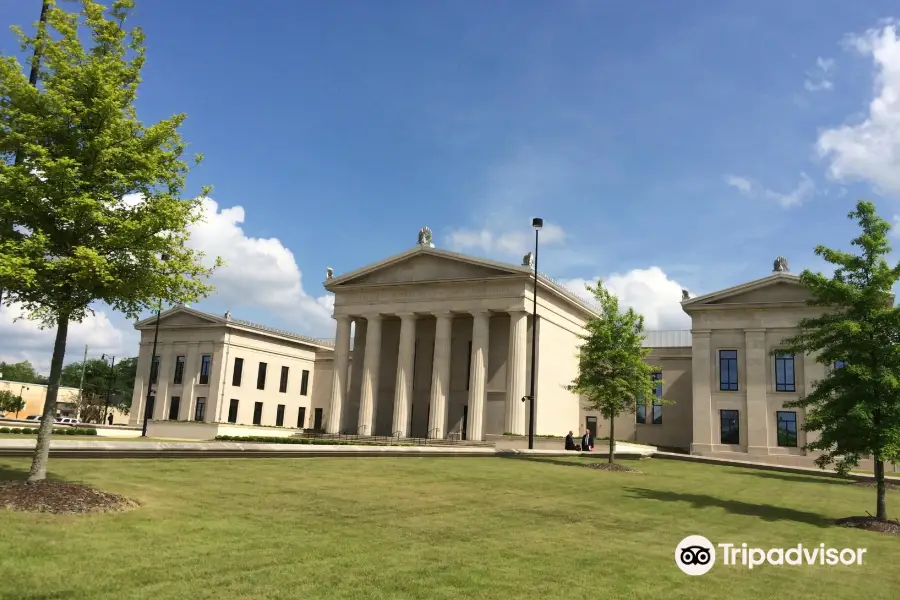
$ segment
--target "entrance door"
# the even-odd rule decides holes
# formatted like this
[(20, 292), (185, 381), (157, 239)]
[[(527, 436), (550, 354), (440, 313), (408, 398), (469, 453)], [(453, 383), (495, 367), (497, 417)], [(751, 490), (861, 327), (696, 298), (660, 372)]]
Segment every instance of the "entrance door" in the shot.
[(598, 434), (598, 426), (597, 417), (593, 416), (586, 416), (586, 427), (590, 432), (593, 437), (596, 438)]
[(320, 430), (322, 428), (323, 416), (323, 408), (316, 408), (314, 412), (314, 424), (313, 428), (316, 430)]
[(468, 405), (463, 405), (463, 417), (461, 437), (462, 440), (467, 440), (468, 410)]

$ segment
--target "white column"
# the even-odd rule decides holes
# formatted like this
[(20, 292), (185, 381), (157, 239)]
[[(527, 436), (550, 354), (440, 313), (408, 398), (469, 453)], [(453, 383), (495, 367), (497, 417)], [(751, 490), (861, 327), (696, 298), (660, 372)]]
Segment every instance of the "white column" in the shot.
[(185, 421), (193, 419), (195, 412), (195, 404), (194, 389), (198, 379), (199, 373), (199, 343), (193, 342), (188, 344), (183, 375), (183, 382), (181, 404), (179, 410), (179, 420)]
[(139, 348), (138, 360), (136, 370), (136, 374), (134, 386), (132, 393), (132, 402), (129, 414), (129, 425), (137, 425), (142, 423), (144, 419), (144, 414), (151, 359), (150, 355), (151, 351), (151, 345), (145, 342), (141, 342)]
[(430, 396), (430, 405), (428, 431), (428, 436), (440, 439), (446, 438), (447, 399), (449, 395), (452, 323), (453, 315), (449, 311), (434, 313), (436, 320), (433, 362), (433, 369)]
[(334, 434), (340, 433), (342, 409), (347, 393), (347, 383), (351, 317), (346, 315), (333, 316), (337, 322), (333, 369), (332, 394), (325, 425), (327, 433)]
[[(747, 452), (751, 454), (769, 454), (769, 440), (768, 434), (770, 417), (768, 407), (767, 395), (768, 389), (767, 367), (773, 359), (769, 356), (766, 350), (766, 329), (745, 329), (746, 380), (747, 434)], [(775, 420), (773, 415), (770, 420)]]
[(398, 315), (401, 320), (400, 338), (398, 354), (393, 419), (392, 434), (398, 433), (399, 437), (407, 437), (409, 432), (409, 425), (412, 394), (416, 331), (416, 315), (412, 313), (403, 313)]
[(483, 421), (486, 398), (487, 363), (489, 342), (489, 312), (485, 310), (473, 312), (473, 334), (471, 364), (471, 375), (468, 404), (468, 423), (467, 440), (479, 441), (483, 439)]
[(374, 411), (378, 388), (379, 378), (383, 317), (379, 315), (370, 315), (366, 317), (367, 323), (362, 386), (360, 397), (360, 403), (358, 425), (358, 435), (374, 435)]
[(527, 319), (528, 313), (524, 311), (510, 311), (510, 325), (509, 346), (507, 364), (507, 394), (505, 404), (505, 431), (517, 435), (526, 435), (525, 418), (526, 403), (522, 402), (522, 398), (525, 394), (526, 386), (527, 363), (526, 359), (527, 351)]
[(172, 373), (172, 369), (174, 361), (174, 349), (171, 343), (164, 344), (158, 344), (157, 354), (160, 355), (160, 362), (158, 372), (158, 383), (156, 387), (157, 391), (155, 398), (152, 420), (164, 420), (168, 418), (169, 395), (170, 393), (169, 387), (171, 383)]
[(710, 331), (692, 330), (692, 384), (693, 402), (692, 411), (693, 433), (691, 448), (691, 454), (699, 454), (712, 451), (714, 440), (718, 443), (718, 437), (713, 438), (712, 401), (711, 395), (712, 387), (712, 375)]

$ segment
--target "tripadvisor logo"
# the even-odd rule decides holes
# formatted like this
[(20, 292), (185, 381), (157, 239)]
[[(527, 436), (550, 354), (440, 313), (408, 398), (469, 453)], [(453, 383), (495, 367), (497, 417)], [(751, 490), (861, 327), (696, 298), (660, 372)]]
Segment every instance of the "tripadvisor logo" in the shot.
[(732, 567), (744, 567), (751, 569), (766, 564), (774, 566), (794, 566), (811, 565), (834, 566), (840, 565), (849, 566), (863, 564), (863, 556), (868, 549), (862, 548), (846, 548), (840, 549), (827, 547), (822, 543), (815, 546), (805, 546), (801, 544), (787, 548), (774, 548), (766, 549), (750, 546), (746, 543), (737, 544), (725, 543), (714, 544), (704, 536), (692, 535), (683, 539), (675, 549), (675, 563), (685, 573), (692, 576), (702, 575), (708, 572), (717, 563), (717, 555), (721, 556), (720, 564)]

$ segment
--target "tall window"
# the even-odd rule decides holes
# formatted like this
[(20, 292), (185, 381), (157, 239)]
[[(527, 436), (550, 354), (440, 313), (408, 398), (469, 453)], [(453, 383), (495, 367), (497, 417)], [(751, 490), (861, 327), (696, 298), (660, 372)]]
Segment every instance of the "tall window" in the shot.
[(310, 370), (303, 370), (301, 375), (300, 394), (302, 396), (308, 396), (308, 389)]
[(160, 361), (160, 357), (158, 355), (153, 357), (151, 365), (150, 383), (154, 384), (158, 383), (159, 365)]
[(230, 402), (228, 416), (228, 423), (236, 423), (238, 414), (239, 404), (239, 399), (231, 399)]
[(199, 385), (205, 385), (209, 384), (210, 375), (211, 369), (211, 365), (212, 355), (202, 355), (201, 360), (201, 365), (199, 381)]
[(261, 390), (265, 390), (265, 385), (267, 369), (267, 363), (261, 362), (260, 361), (258, 369), (257, 384), (257, 389)]
[(196, 400), (194, 419), (196, 421), (204, 421), (205, 415), (206, 401), (206, 397), (198, 397)]
[(185, 356), (176, 356), (173, 384), (178, 385), (183, 384), (183, 379), (185, 364)]
[(279, 393), (286, 393), (288, 384), (289, 367), (285, 366), (281, 366), (281, 371), (279, 389)]
[(299, 407), (297, 424), (297, 428), (302, 429), (306, 428), (306, 407)]
[(656, 398), (652, 405), (652, 424), (662, 424), (662, 404), (660, 400), (662, 397), (662, 373), (656, 372), (652, 374), (652, 378), (655, 383), (654, 390), (654, 397)]
[(170, 402), (168, 420), (178, 420), (178, 416), (180, 407), (180, 396), (171, 396)]
[(232, 383), (233, 386), (240, 386), (242, 380), (243, 358), (237, 358), (237, 356), (234, 360)]
[(776, 411), (777, 433), (777, 440), (778, 446), (787, 447), (797, 447), (798, 443), (797, 428), (797, 416), (796, 412), (790, 411)]
[(775, 367), (776, 391), (787, 392), (795, 392), (794, 355), (785, 353), (777, 353), (775, 359)]
[(719, 350), (720, 391), (738, 391), (738, 354), (737, 350)]
[(740, 435), (739, 414), (739, 410), (720, 410), (720, 444), (736, 445), (740, 444)]
[(639, 396), (636, 400), (635, 421), (639, 424), (646, 424), (646, 412), (647, 407), (646, 404), (646, 400), (643, 395), (639, 395)]
[(834, 369), (838, 369), (843, 368), (847, 365), (846, 361), (840, 360), (838, 360), (834, 362)]
[(260, 425), (262, 419), (263, 403), (261, 402), (255, 402), (254, 407), (253, 419), (252, 423), (255, 425)]
[(284, 425), (284, 420), (285, 404), (278, 404), (276, 411), (276, 426), (280, 427)]

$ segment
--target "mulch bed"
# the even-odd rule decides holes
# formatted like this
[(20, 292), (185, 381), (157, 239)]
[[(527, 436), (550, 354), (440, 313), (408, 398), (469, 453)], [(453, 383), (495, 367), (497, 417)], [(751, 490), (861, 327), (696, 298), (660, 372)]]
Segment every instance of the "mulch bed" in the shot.
[(878, 532), (890, 535), (900, 536), (900, 521), (894, 520), (881, 521), (869, 516), (854, 516), (836, 520), (836, 524), (843, 527), (862, 529), (869, 531)]
[(29, 483), (22, 481), (0, 482), (0, 507), (10, 510), (59, 514), (73, 514), (125, 510), (135, 506), (133, 502), (119, 495), (103, 492), (81, 484), (49, 480)]
[[(870, 481), (859, 481), (855, 482), (855, 485), (863, 487), (875, 488), (877, 485), (875, 481)], [(895, 491), (900, 490), (900, 485), (885, 481), (885, 489)]]
[(616, 463), (611, 464), (607, 462), (608, 463), (588, 463), (584, 465), (585, 467), (598, 470), (607, 471), (641, 473), (641, 471), (628, 466)]

